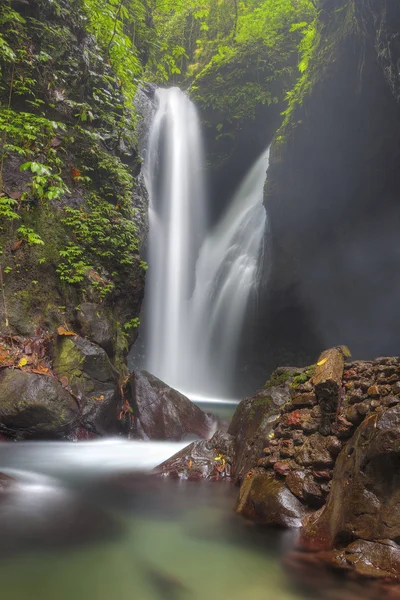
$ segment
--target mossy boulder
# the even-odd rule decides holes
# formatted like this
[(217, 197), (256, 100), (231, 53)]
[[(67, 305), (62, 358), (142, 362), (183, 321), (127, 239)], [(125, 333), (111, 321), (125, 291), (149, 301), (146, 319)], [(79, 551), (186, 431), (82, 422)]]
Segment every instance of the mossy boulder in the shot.
[(45, 375), (41, 375), (29, 372), (24, 372), (18, 369), (3, 369), (0, 375), (0, 431), (9, 437), (17, 439), (64, 438), (71, 432), (78, 422), (79, 414), (79, 408), (75, 399), (62, 386), (55, 378)]
[(81, 408), (81, 418), (83, 426), (99, 435), (114, 434), (119, 431), (118, 413), (121, 409), (123, 401), (119, 383), (119, 375), (113, 366), (107, 354), (103, 348), (78, 336), (58, 336), (53, 350), (54, 358), (54, 370), (58, 376), (79, 401)]

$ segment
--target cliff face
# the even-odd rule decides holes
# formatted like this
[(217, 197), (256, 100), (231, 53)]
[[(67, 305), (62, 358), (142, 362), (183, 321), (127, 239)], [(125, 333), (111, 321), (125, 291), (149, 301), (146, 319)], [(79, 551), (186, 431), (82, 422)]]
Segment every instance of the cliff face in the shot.
[(400, 298), (398, 238), (400, 179), (398, 166), (400, 139), (399, 81), (400, 45), (398, 34), (400, 23), (400, 9), (397, 2), (366, 0), (355, 2), (346, 0), (339, 3), (324, 1), (317, 21), (315, 41), (308, 68), (292, 97), (287, 117), (273, 144), (265, 203), (269, 218), (267, 265), (273, 268), (265, 278), (266, 307), (262, 346), (265, 342), (274, 348), (274, 356), (263, 355), (272, 367), (277, 363), (307, 360), (324, 346), (345, 343), (352, 347), (354, 356), (365, 358), (375, 355), (397, 353), (400, 330), (397, 307)]
[(107, 351), (118, 368), (123, 366), (125, 353), (135, 338), (144, 286), (145, 265), (139, 255), (139, 247), (146, 229), (147, 195), (140, 176), (140, 162), (136, 148), (135, 119), (127, 107), (121, 87), (108, 56), (98, 46), (88, 30), (87, 16), (80, 0), (53, 2), (38, 0), (28, 2), (7, 0), (0, 9), (0, 227), (1, 265), (4, 294), (0, 303), (0, 334), (31, 336), (42, 330), (54, 331), (59, 325), (67, 326), (97, 343), (99, 334)]

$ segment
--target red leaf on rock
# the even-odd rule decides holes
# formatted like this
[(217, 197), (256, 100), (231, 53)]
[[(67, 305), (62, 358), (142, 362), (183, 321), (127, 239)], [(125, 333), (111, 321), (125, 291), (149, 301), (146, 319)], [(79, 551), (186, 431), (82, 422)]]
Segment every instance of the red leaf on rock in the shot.
[(23, 242), (23, 240), (18, 240), (12, 247), (11, 249), (13, 252), (19, 249), (21, 246)]

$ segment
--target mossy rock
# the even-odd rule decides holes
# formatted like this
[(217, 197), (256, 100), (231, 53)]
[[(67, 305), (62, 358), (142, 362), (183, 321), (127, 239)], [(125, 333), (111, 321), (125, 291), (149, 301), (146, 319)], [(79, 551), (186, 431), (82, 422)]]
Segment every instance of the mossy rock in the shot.
[(67, 437), (77, 423), (79, 416), (79, 410), (77, 402), (61, 385), (55, 378), (19, 370), (4, 369), (0, 376), (0, 428), (5, 434), (18, 439), (54, 439)]
[(64, 378), (64, 382), (80, 402), (82, 415), (82, 423), (88, 429), (100, 435), (115, 434), (120, 430), (120, 424), (118, 420), (118, 415), (123, 403), (119, 382), (119, 374), (115, 369), (103, 348), (78, 336), (58, 336), (53, 352), (54, 360), (54, 369), (59, 378)]

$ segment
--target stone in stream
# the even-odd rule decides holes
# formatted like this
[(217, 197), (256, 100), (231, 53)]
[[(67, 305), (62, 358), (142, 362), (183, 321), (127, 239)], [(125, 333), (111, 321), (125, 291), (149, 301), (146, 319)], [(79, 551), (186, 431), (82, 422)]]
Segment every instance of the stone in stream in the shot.
[(20, 439), (51, 438), (62, 438), (67, 436), (77, 424), (79, 416), (79, 409), (76, 401), (61, 385), (56, 379), (50, 376), (37, 374), (16, 369), (3, 369), (0, 373), (0, 428), (8, 437)]
[(136, 371), (129, 384), (130, 403), (133, 408), (133, 420), (132, 431), (133, 437), (148, 440), (172, 440), (179, 441), (189, 436), (193, 437), (208, 438), (216, 428), (216, 419), (211, 415), (204, 412), (181, 393), (171, 387), (156, 377), (145, 371)]
[(235, 450), (233, 437), (226, 433), (218, 430), (210, 440), (199, 440), (192, 443), (154, 469), (153, 473), (160, 475), (189, 480), (212, 479), (221, 479), (231, 476)]

